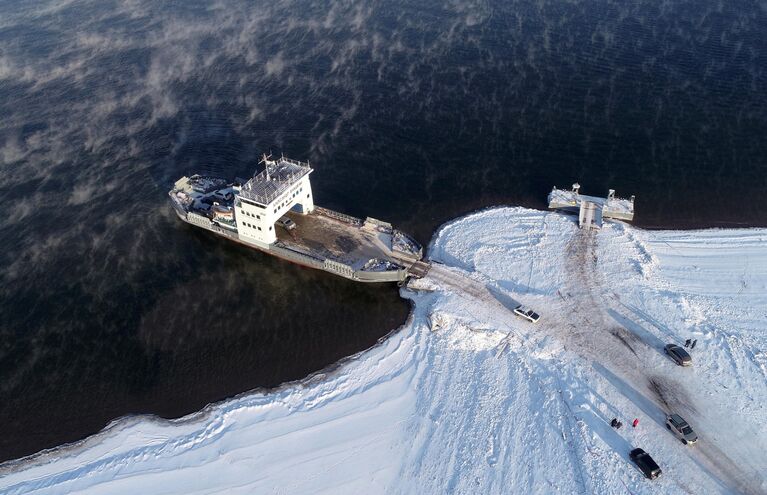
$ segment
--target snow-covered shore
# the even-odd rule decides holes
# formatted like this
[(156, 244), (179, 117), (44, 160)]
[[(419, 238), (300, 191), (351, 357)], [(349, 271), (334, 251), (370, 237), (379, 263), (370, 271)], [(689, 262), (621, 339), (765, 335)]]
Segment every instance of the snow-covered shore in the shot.
[[(401, 291), (415, 303), (409, 323), (376, 346), (350, 359), (334, 370), (268, 394), (250, 393), (173, 422), (141, 417), (124, 419), (82, 443), (0, 466), (0, 493), (386, 493), (766, 493), (767, 431), (763, 425), (767, 412), (767, 230), (643, 231), (615, 223), (594, 235), (584, 234), (567, 216), (519, 208), (498, 208), (475, 213), (444, 226), (432, 242), (430, 257), (437, 262), (428, 277)], [(695, 447), (685, 447), (663, 428), (665, 411), (680, 412), (702, 438)], [(693, 368), (678, 368), (662, 354), (663, 344), (697, 338)], [(646, 481), (627, 456), (633, 446), (647, 450), (664, 469), (657, 481)], [(522, 322), (509, 310), (519, 300), (543, 314), (537, 325)], [(627, 424), (619, 431), (608, 426), (614, 416)], [(641, 420), (636, 430), (627, 425), (634, 417)]]

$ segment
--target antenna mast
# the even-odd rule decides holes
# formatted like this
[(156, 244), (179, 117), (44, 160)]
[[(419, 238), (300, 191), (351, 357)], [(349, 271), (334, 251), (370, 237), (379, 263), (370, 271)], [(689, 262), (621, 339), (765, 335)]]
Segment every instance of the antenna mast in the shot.
[(270, 179), (269, 170), (269, 160), (271, 157), (271, 152), (268, 156), (266, 153), (263, 153), (262, 157), (259, 163), (264, 163), (265, 165), (265, 172), (266, 180), (268, 181), (272, 179)]

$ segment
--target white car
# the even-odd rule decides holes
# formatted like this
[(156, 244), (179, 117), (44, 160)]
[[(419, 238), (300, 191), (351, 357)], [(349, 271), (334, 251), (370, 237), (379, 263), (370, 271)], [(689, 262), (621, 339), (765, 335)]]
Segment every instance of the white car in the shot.
[(698, 437), (688, 423), (678, 414), (669, 414), (666, 419), (666, 427), (686, 445), (691, 445), (697, 443)]
[(523, 305), (519, 305), (513, 310), (516, 315), (529, 321), (533, 323), (537, 322), (541, 316), (536, 313), (531, 309)]

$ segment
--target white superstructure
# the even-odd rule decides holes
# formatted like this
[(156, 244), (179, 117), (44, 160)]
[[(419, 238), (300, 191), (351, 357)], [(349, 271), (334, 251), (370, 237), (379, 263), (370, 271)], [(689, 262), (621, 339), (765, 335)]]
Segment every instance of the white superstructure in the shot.
[(277, 240), (275, 222), (284, 214), (298, 205), (297, 211), (302, 214), (308, 214), (315, 210), (309, 176), (313, 170), (308, 164), (282, 157), (274, 160), (265, 155), (260, 162), (265, 164), (265, 169), (239, 187), (235, 186), (237, 193), (234, 212), (239, 236), (245, 240), (265, 244), (272, 244)]

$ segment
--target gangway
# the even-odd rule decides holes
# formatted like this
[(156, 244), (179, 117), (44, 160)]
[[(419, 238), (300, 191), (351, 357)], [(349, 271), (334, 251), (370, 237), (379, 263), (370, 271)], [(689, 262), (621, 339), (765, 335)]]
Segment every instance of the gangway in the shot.
[(410, 266), (408, 270), (408, 274), (416, 278), (421, 278), (425, 277), (428, 273), (431, 267), (431, 263), (420, 260), (415, 262)]

